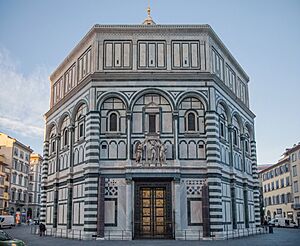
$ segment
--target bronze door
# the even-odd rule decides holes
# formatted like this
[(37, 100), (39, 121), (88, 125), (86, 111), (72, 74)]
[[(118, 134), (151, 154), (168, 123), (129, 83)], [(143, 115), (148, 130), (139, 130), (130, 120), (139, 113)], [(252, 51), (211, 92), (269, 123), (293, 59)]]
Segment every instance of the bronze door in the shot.
[(169, 190), (167, 186), (157, 186), (151, 187), (143, 186), (139, 186), (136, 192), (136, 197), (138, 200), (136, 208), (135, 233), (135, 238), (172, 238), (171, 208), (170, 203), (171, 203), (170, 194), (168, 194)]

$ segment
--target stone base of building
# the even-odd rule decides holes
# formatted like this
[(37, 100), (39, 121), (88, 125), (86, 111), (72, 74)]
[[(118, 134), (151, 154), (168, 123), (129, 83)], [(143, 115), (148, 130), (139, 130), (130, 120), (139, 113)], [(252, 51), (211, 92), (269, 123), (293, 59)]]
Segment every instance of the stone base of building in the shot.
[[(253, 224), (251, 228), (244, 228), (212, 233), (209, 237), (204, 236), (202, 230), (187, 230), (175, 231), (173, 236), (170, 240), (205, 240), (222, 240), (231, 239), (250, 236), (253, 235), (267, 233), (266, 229), (262, 227), (256, 227), (255, 228)], [(47, 235), (50, 236), (82, 240), (134, 240), (136, 239), (132, 231), (118, 230), (105, 230), (104, 237), (99, 237), (94, 233), (90, 232), (86, 232), (83, 230), (72, 229), (56, 228), (51, 228), (47, 227)], [(34, 233), (39, 234), (38, 229)]]

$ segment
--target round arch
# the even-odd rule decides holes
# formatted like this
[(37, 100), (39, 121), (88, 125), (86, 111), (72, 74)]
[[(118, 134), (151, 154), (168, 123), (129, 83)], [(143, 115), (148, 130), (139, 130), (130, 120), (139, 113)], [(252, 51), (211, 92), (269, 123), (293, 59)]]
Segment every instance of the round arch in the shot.
[(249, 137), (251, 141), (254, 140), (254, 132), (253, 127), (249, 124), (251, 123), (247, 122), (244, 124), (244, 126), (248, 131), (250, 136)]
[(181, 103), (185, 98), (192, 97), (196, 98), (203, 104), (205, 112), (208, 108), (208, 102), (205, 98), (200, 92), (196, 91), (185, 91), (180, 94), (176, 101), (176, 110), (178, 110)]
[(87, 112), (89, 112), (89, 106), (88, 102), (84, 99), (80, 99), (76, 104), (73, 109), (72, 112), (70, 120), (70, 123), (73, 124), (75, 123), (75, 120), (78, 109), (84, 104), (85, 104), (87, 108)]
[(54, 126), (56, 134), (58, 131), (58, 127), (56, 123), (57, 122), (52, 121), (51, 123), (46, 126), (46, 134), (45, 138), (48, 142), (50, 136), (49, 136), (51, 131)]
[(230, 122), (231, 122), (230, 111), (229, 107), (225, 100), (223, 99), (219, 99), (218, 101), (217, 99), (216, 106), (216, 110), (217, 110), (219, 105), (223, 106), (224, 109), (227, 117), (227, 121)]
[(174, 111), (175, 107), (174, 102), (172, 99), (172, 97), (168, 92), (158, 88), (148, 88), (137, 92), (132, 98), (129, 105), (130, 111), (132, 111), (135, 104), (138, 99), (143, 96), (147, 94), (157, 94), (163, 97), (167, 100), (171, 107), (171, 110)]
[(58, 124), (58, 128), (57, 129), (60, 133), (62, 129), (61, 129), (63, 122), (66, 117), (70, 117), (69, 118), (71, 121), (70, 113), (68, 112), (64, 112), (59, 119)]
[(101, 108), (101, 104), (102, 106), (103, 102), (110, 98), (114, 98), (113, 97), (117, 98), (121, 100), (125, 106), (126, 110), (128, 109), (128, 100), (127, 102), (126, 98), (122, 93), (118, 92), (107, 92), (103, 93), (97, 101), (97, 110), (100, 110)]
[(242, 119), (238, 112), (236, 111), (234, 111), (231, 116), (230, 119), (232, 124), (233, 120), (231, 120), (235, 117), (236, 118), (239, 125), (239, 126), (241, 133), (245, 132), (243, 130), (243, 124)]

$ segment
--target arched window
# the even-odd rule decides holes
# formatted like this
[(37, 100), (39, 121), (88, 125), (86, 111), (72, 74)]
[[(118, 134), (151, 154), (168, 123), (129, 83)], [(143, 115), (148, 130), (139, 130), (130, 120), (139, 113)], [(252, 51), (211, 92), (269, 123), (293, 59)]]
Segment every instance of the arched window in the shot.
[(118, 117), (116, 113), (114, 112), (110, 114), (109, 117), (109, 131), (114, 132), (118, 131)]
[(52, 127), (50, 129), (48, 137), (49, 145), (49, 154), (52, 155), (56, 152), (56, 139), (57, 133), (56, 126), (52, 125)]
[[(100, 128), (101, 134), (112, 133), (121, 133), (125, 134), (126, 132), (127, 127), (126, 108), (125, 104), (120, 98), (114, 97), (110, 97), (103, 101), (100, 107)], [(138, 123), (142, 124), (142, 120)], [(133, 128), (135, 129), (135, 127), (133, 124)]]
[(187, 97), (180, 103), (178, 108), (179, 110), (179, 133), (189, 133), (189, 132), (193, 133), (198, 132), (196, 133), (204, 134), (205, 132), (205, 122), (204, 118), (205, 110), (203, 103), (197, 98), (193, 97)]
[(18, 194), (18, 201), (21, 201), (21, 191), (19, 189)]
[(78, 141), (82, 140), (84, 138), (85, 134), (85, 116), (87, 112), (87, 106), (84, 104), (82, 104), (78, 109), (75, 118), (75, 140)]
[(228, 124), (227, 117), (227, 112), (225, 106), (224, 107), (223, 103), (219, 103), (217, 109), (217, 111), (219, 115), (219, 133), (221, 138), (225, 140), (227, 140), (227, 128)]
[(23, 176), (21, 175), (19, 175), (19, 185), (21, 185), (22, 187), (23, 183)]
[(236, 116), (233, 116), (232, 121), (233, 126), (233, 130), (232, 135), (233, 145), (238, 148), (240, 147), (240, 139), (239, 141), (240, 134), (239, 136), (240, 132), (240, 127), (239, 122)]
[(68, 133), (69, 133), (68, 128), (70, 125), (70, 120), (69, 116), (64, 116), (63, 120), (59, 129), (61, 137), (60, 145), (60, 149), (63, 149), (67, 147), (69, 142), (69, 138)]
[(196, 118), (195, 113), (191, 112), (189, 112), (187, 116), (187, 130), (190, 131), (196, 131)]

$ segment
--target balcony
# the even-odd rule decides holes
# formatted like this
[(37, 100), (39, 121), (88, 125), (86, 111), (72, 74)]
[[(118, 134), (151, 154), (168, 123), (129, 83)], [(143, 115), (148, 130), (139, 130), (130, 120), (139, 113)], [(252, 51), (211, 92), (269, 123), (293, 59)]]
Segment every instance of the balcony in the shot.
[(300, 209), (300, 203), (293, 203), (292, 206), (292, 208), (296, 210), (299, 209)]

